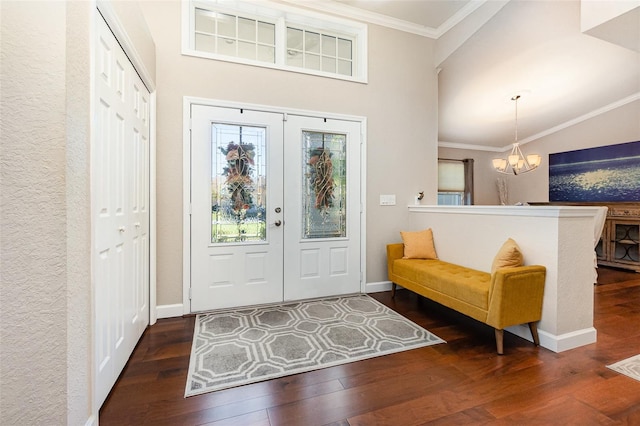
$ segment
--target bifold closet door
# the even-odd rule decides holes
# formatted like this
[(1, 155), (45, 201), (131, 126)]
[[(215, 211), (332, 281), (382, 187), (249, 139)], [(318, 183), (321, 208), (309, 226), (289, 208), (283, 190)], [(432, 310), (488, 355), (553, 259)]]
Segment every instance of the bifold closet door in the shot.
[(150, 94), (104, 20), (98, 15), (96, 28), (95, 51), (95, 131), (91, 151), (91, 180), (93, 229), (92, 242), (94, 293), (95, 376), (96, 402), (101, 405), (126, 363), (149, 321), (149, 108)]

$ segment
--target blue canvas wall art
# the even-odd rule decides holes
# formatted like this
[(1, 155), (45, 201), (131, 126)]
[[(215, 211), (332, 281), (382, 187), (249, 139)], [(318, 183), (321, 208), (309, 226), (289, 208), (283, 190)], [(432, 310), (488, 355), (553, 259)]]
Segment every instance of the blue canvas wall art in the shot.
[(640, 202), (640, 141), (552, 154), (549, 155), (549, 201), (554, 202)]

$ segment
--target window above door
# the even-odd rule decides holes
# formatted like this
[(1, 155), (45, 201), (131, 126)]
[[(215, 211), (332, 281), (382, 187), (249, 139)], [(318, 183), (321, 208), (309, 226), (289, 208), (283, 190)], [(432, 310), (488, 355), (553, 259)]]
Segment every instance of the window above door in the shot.
[(365, 83), (367, 82), (367, 25), (320, 14), (277, 3), (266, 2), (254, 3), (238, 1), (222, 2), (192, 0), (183, 2), (182, 23), (182, 54), (187, 55), (277, 69)]

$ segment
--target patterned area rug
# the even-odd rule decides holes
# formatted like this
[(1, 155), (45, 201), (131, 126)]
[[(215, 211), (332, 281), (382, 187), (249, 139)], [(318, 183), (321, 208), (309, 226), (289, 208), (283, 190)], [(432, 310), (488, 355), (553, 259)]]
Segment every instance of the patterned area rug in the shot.
[(356, 361), (445, 342), (443, 340), (366, 295), (357, 295), (213, 313), (197, 315), (185, 397)]
[(640, 381), (640, 355), (637, 355), (607, 366), (607, 367), (611, 369), (634, 379)]

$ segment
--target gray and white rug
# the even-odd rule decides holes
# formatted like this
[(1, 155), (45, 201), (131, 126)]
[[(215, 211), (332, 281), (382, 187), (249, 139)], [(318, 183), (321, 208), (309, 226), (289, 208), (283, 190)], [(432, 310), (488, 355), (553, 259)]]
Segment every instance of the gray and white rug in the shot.
[(357, 295), (251, 308), (198, 315), (195, 327), (185, 397), (294, 374), (441, 343), (443, 340), (366, 295)]
[(640, 381), (640, 354), (632, 357), (628, 358), (608, 366), (607, 367), (611, 369), (634, 379)]

